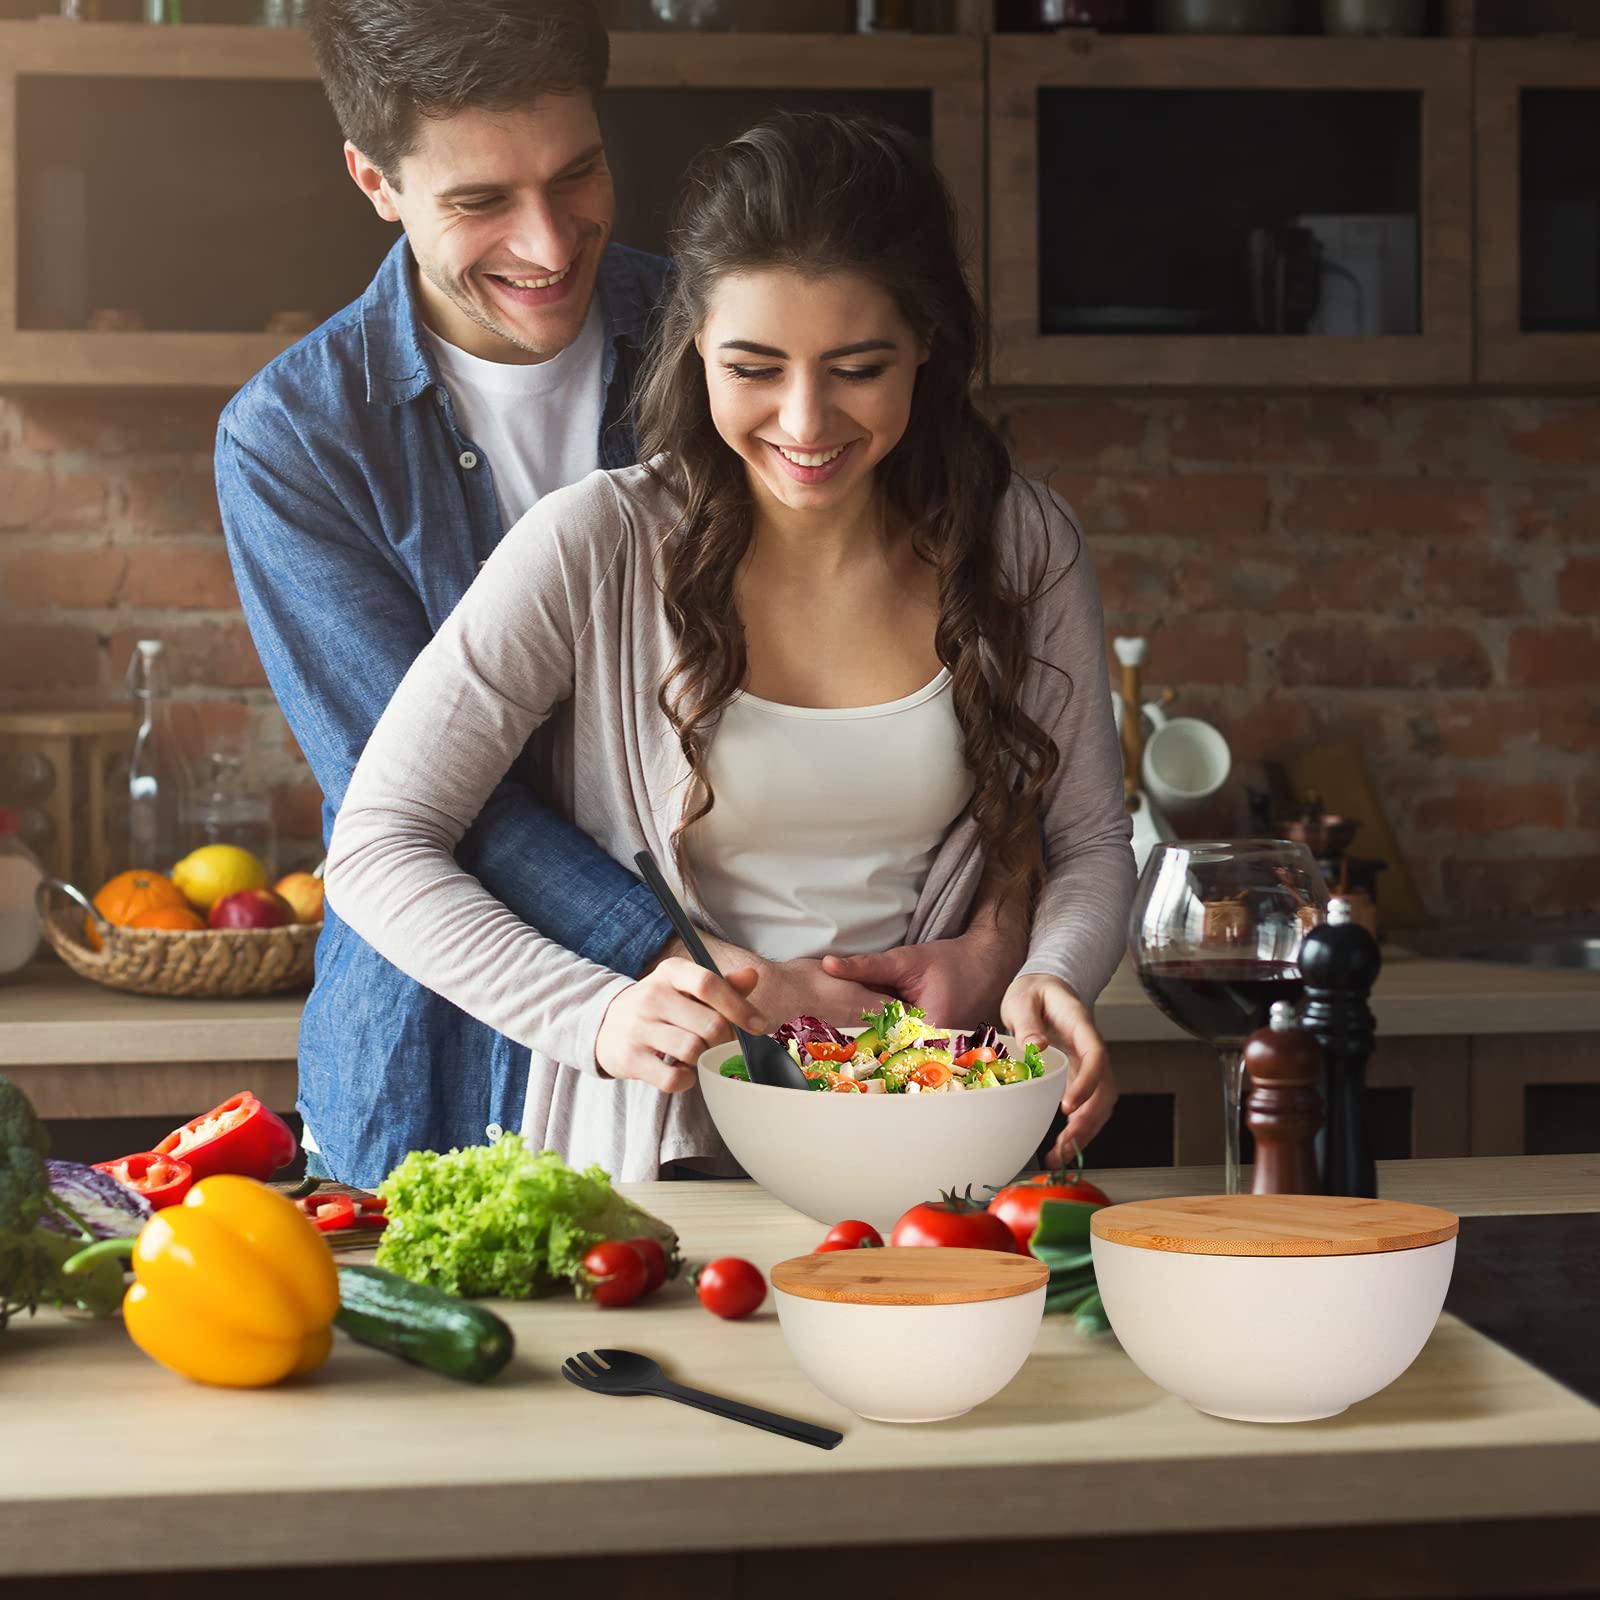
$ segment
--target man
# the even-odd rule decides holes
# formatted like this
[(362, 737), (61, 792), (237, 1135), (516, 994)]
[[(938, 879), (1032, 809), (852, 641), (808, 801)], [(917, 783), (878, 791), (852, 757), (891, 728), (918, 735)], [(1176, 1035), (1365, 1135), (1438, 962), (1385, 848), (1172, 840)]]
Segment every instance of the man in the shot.
[[(323, 792), (326, 835), (368, 735), (408, 667), (465, 591), (507, 528), (549, 490), (637, 459), (627, 411), (666, 263), (611, 242), (614, 201), (596, 109), (610, 60), (606, 32), (586, 0), (320, 0), (310, 32), (354, 181), (381, 216), (405, 229), (364, 295), (264, 369), (227, 405), (219, 427), (215, 466), (227, 543), (246, 617), (272, 687)], [(330, 909), (300, 1035), (300, 1103), (316, 1172), (371, 1186), (409, 1150), (482, 1142), (520, 1121), (529, 1054), (420, 986), (357, 939)], [(680, 949), (647, 888), (509, 774), (458, 848), (459, 863), (541, 933), (629, 977)], [(760, 1010), (771, 1018), (809, 1012), (845, 1021), (875, 1002), (879, 981), (942, 1015), (995, 1005), (1026, 950), (1021, 928), (978, 914), (964, 940), (847, 961), (771, 963), (713, 945), (723, 968), (755, 967)], [(601, 1032), (628, 1034), (633, 989), (615, 1000)]]

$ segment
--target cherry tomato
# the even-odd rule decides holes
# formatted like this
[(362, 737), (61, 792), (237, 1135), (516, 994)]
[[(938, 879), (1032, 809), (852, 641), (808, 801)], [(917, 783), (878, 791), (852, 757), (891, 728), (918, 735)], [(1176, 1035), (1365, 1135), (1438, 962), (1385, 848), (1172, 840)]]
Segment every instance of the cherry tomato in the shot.
[(583, 1259), (583, 1268), (589, 1279), (590, 1296), (598, 1305), (610, 1308), (626, 1306), (639, 1298), (644, 1291), (648, 1276), (648, 1268), (642, 1255), (628, 1244), (620, 1241), (606, 1241), (591, 1248)]
[(725, 1319), (736, 1320), (750, 1315), (762, 1304), (766, 1295), (766, 1282), (758, 1268), (742, 1258), (718, 1258), (697, 1270), (692, 1277), (701, 1304), (709, 1311)]
[(647, 1295), (662, 1285), (668, 1275), (666, 1252), (660, 1241), (650, 1236), (639, 1236), (623, 1241), (639, 1254), (646, 1267), (646, 1282), (642, 1294)]
[(999, 1191), (989, 1203), (988, 1211), (1005, 1224), (1014, 1238), (1018, 1252), (1032, 1254), (1030, 1242), (1038, 1224), (1041, 1205), (1045, 1201), (1077, 1202), (1097, 1206), (1109, 1204), (1109, 1197), (1095, 1185), (1083, 1179), (1076, 1173), (1061, 1175), (1046, 1173), (1026, 1178)]
[(867, 1247), (882, 1247), (884, 1242), (880, 1233), (869, 1224), (858, 1220), (847, 1220), (833, 1226), (813, 1253), (823, 1253), (837, 1250)]
[(969, 1189), (967, 1195), (943, 1194), (938, 1201), (921, 1203), (907, 1211), (894, 1226), (890, 1241), (891, 1246), (923, 1246), (991, 1249), (1015, 1254), (1017, 1249), (1012, 1233), (1005, 1223), (971, 1198)]
[(837, 1043), (826, 1041), (813, 1041), (806, 1044), (804, 1048), (812, 1060), (841, 1062), (851, 1060), (855, 1052), (854, 1042)]

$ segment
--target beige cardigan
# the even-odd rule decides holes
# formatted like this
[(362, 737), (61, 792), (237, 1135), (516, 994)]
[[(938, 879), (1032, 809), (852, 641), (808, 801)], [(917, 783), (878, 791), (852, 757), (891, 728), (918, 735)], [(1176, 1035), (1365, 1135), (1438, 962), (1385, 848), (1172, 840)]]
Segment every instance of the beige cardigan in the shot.
[[(677, 521), (672, 497), (642, 466), (588, 478), (544, 498), (510, 530), (460, 603), (410, 669), (373, 733), (351, 781), (330, 842), (326, 890), (340, 917), (402, 971), (534, 1052), (523, 1132), (535, 1148), (552, 1147), (573, 1163), (597, 1162), (621, 1182), (653, 1179), (664, 1161), (726, 1156), (697, 1089), (671, 1097), (636, 1081), (611, 1080), (595, 1065), (595, 1040), (607, 1007), (630, 981), (542, 937), (457, 865), (452, 852), (497, 783), (515, 767), (621, 863), (648, 848), (702, 926), (719, 931), (674, 871), (669, 841), (690, 773), (655, 696), (676, 648), (658, 593), (658, 551)], [(1025, 709), (1056, 741), (1063, 759), (1046, 796), (1043, 823), (1048, 862), (1024, 970), (1057, 975), (1091, 1004), (1118, 965), (1135, 881), (1118, 743), (1111, 716), (1102, 613), (1091, 562), (1073, 522), (1045, 492), (1015, 479), (996, 528), (996, 555), (1014, 584), (1049, 569), (1027, 621), (1033, 653), (1071, 676), (1035, 667), (1024, 688)], [(956, 821), (933, 859), (906, 936), (908, 943), (951, 937), (964, 928), (983, 869), (977, 828), (969, 813)]]

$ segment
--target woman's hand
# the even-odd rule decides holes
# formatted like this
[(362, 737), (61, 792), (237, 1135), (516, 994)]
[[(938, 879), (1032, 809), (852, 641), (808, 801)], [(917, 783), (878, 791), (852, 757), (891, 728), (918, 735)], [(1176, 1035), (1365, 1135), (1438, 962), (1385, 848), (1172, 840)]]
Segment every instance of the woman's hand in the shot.
[(772, 1024), (745, 999), (757, 982), (757, 970), (746, 967), (719, 977), (687, 959), (673, 957), (658, 962), (649, 973), (618, 994), (608, 1006), (597, 1037), (595, 1055), (598, 1066), (612, 1078), (635, 1078), (672, 1095), (686, 1090), (696, 1082), (694, 1064), (706, 1050), (733, 1039), (733, 1024), (754, 1035), (768, 1032)]
[(1108, 1121), (1118, 1096), (1104, 1042), (1095, 1028), (1091, 1011), (1068, 984), (1047, 974), (1027, 973), (1013, 980), (1000, 1006), (1004, 1027), (1023, 1044), (1033, 1041), (1056, 1046), (1066, 1052), (1073, 1067), (1060, 1107), (1069, 1118), (1046, 1162), (1053, 1168), (1064, 1164), (1073, 1145), (1084, 1148)]

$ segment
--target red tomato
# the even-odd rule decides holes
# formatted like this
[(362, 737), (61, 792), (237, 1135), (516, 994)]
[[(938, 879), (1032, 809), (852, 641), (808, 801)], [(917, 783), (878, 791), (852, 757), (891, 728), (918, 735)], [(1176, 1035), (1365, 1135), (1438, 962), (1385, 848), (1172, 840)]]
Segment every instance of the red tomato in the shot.
[(815, 1041), (806, 1043), (805, 1049), (810, 1058), (815, 1061), (831, 1061), (840, 1062), (852, 1060), (855, 1052), (854, 1042), (836, 1043), (825, 1041)]
[(922, 1088), (933, 1090), (939, 1089), (953, 1077), (952, 1069), (939, 1061), (929, 1061), (914, 1067), (908, 1077)]
[(606, 1241), (591, 1248), (583, 1259), (583, 1268), (588, 1277), (591, 1297), (599, 1305), (607, 1308), (626, 1306), (636, 1300), (644, 1291), (648, 1276), (648, 1268), (641, 1254), (628, 1244), (620, 1241)]
[(938, 1201), (921, 1203), (904, 1214), (895, 1225), (890, 1240), (892, 1246), (922, 1246), (990, 1249), (1016, 1254), (1016, 1245), (1011, 1232), (1001, 1220), (971, 1198), (970, 1188), (965, 1197), (944, 1193)]
[(822, 1242), (813, 1253), (823, 1253), (837, 1250), (867, 1247), (882, 1247), (884, 1242), (880, 1233), (869, 1224), (858, 1220), (847, 1220), (835, 1225), (829, 1231)]
[(668, 1274), (666, 1253), (660, 1241), (650, 1236), (639, 1236), (623, 1241), (638, 1253), (646, 1267), (646, 1282), (642, 1294), (649, 1295), (666, 1280)]
[(955, 1058), (955, 1065), (965, 1068), (969, 1068), (976, 1063), (989, 1063), (998, 1059), (997, 1054), (992, 1048), (985, 1046), (971, 1049)]
[(1030, 1242), (1038, 1223), (1041, 1205), (1045, 1201), (1077, 1202), (1097, 1206), (1108, 1204), (1110, 1199), (1102, 1190), (1073, 1173), (1063, 1176), (1046, 1173), (1026, 1178), (998, 1192), (990, 1202), (988, 1210), (1005, 1224), (1014, 1238), (1018, 1252), (1031, 1254)]
[(736, 1320), (750, 1315), (762, 1304), (766, 1295), (766, 1282), (759, 1269), (741, 1258), (720, 1258), (700, 1268), (692, 1276), (700, 1302), (709, 1311), (725, 1319)]

